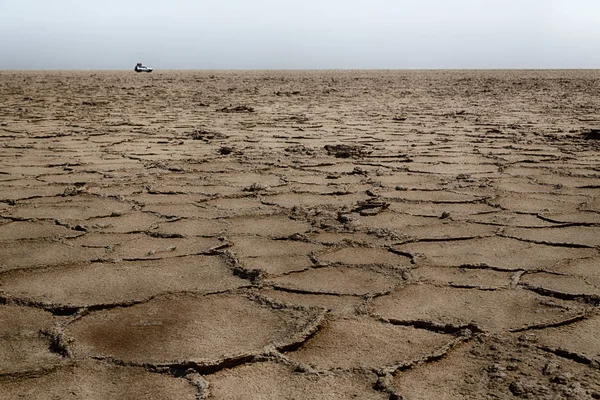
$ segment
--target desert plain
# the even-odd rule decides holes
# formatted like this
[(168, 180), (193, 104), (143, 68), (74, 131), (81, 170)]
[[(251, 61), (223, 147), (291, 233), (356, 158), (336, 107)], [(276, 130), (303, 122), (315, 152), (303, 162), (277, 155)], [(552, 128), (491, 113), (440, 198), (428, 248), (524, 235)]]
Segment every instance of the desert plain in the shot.
[(513, 399), (600, 399), (600, 71), (159, 71), (147, 75), (126, 71), (0, 71), (0, 399)]

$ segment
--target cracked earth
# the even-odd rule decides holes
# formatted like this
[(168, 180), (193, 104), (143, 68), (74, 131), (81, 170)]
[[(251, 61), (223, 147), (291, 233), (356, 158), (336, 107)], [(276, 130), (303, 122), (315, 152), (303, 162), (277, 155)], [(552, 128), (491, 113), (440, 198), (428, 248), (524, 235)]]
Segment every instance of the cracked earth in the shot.
[(264, 72), (26, 72), (0, 72), (0, 399), (9, 399), (493, 399), (600, 399), (600, 99), (600, 74), (594, 71)]

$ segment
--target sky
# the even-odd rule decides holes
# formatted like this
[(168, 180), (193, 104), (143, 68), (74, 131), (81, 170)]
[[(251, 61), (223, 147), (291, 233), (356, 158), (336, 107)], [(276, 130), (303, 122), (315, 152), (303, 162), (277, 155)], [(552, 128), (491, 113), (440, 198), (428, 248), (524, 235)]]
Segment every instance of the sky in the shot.
[(0, 0), (0, 69), (132, 69), (138, 61), (157, 69), (480, 69), (529, 68), (600, 68), (600, 0), (106, 0)]

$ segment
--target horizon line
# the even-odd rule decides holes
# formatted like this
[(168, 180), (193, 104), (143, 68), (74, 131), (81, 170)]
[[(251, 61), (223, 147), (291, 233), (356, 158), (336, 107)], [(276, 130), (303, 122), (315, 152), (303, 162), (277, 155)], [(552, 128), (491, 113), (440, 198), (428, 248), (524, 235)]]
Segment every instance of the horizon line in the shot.
[[(571, 67), (567, 68), (563, 67), (546, 68), (536, 67), (517, 67), (501, 68), (485, 67), (483, 68), (167, 68), (161, 69), (154, 68), (153, 72), (162, 71), (558, 71), (581, 70), (600, 70), (600, 67), (595, 68), (589, 67)], [(129, 71), (136, 72), (129, 68), (121, 68), (117, 69), (109, 68), (101, 68), (97, 69), (85, 68), (62, 68), (54, 69), (36, 68), (28, 69), (6, 68), (7, 69), (0, 68), (0, 72), (58, 72), (62, 71), (83, 72), (92, 72), (96, 71), (103, 72), (120, 72)]]

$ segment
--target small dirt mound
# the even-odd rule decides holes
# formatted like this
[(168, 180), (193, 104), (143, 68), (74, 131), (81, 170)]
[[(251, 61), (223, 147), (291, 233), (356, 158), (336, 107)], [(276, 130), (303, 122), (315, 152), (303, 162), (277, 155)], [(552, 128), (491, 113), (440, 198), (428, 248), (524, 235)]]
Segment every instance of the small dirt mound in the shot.
[(299, 95), (300, 93), (300, 91), (276, 91), (275, 94), (277, 96), (290, 96)]
[(246, 105), (238, 105), (240, 106), (231, 107), (233, 106), (228, 107), (224, 107), (217, 110), (218, 112), (231, 113), (252, 113), (255, 111), (254, 108)]
[(583, 133), (583, 138), (587, 140), (600, 140), (600, 129), (591, 129), (586, 132)]
[(313, 155), (315, 154), (315, 150), (311, 148), (309, 148), (303, 145), (293, 145), (295, 146), (290, 146), (284, 149), (286, 151), (285, 152), (294, 154), (303, 155)]
[(228, 136), (222, 133), (208, 130), (201, 127), (197, 127), (187, 134), (194, 140), (202, 140), (207, 142), (211, 140), (222, 140), (227, 138)]
[(325, 145), (324, 148), (329, 156), (334, 156), (337, 158), (358, 158), (363, 157), (371, 153), (371, 151), (368, 151), (365, 147), (357, 145), (345, 145)]

